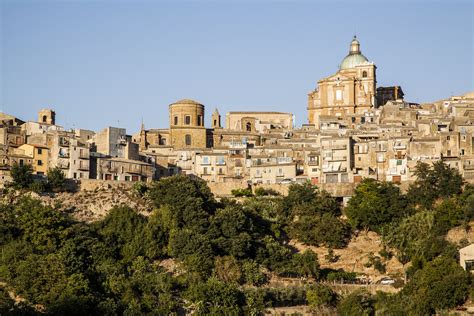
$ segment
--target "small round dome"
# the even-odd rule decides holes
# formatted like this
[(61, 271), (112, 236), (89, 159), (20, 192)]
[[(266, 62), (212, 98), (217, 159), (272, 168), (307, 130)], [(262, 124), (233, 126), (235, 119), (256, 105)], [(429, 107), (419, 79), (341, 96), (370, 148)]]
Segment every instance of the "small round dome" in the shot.
[(190, 99), (181, 99), (183, 100), (179, 100), (171, 104), (187, 104), (202, 105), (202, 104), (194, 100)]
[(350, 54), (345, 57), (341, 63), (340, 67), (341, 71), (343, 69), (347, 69), (354, 68), (358, 65), (360, 65), (366, 62), (368, 62), (368, 60), (363, 54), (359, 53), (360, 54)]

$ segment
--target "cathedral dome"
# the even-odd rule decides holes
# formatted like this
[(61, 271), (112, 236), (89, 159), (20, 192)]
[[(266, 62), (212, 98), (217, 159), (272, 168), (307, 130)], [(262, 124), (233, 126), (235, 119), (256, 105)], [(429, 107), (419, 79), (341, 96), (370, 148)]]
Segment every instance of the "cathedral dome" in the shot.
[(351, 41), (349, 54), (342, 60), (340, 67), (340, 70), (353, 68), (366, 62), (368, 62), (368, 59), (361, 53), (360, 48), (360, 44), (355, 35), (352, 41)]
[(358, 65), (360, 65), (366, 62), (368, 62), (368, 60), (364, 55), (360, 53), (361, 54), (350, 54), (345, 57), (341, 63), (340, 67), (341, 71), (343, 69), (355, 68)]

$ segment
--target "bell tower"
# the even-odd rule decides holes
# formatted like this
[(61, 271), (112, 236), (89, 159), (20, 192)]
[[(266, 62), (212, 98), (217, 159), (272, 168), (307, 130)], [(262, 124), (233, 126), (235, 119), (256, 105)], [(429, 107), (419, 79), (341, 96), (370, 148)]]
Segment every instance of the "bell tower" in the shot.
[(38, 122), (41, 123), (53, 125), (55, 125), (55, 111), (50, 109), (41, 109), (38, 113)]
[(218, 108), (216, 108), (212, 115), (212, 128), (221, 128), (221, 117), (217, 109)]

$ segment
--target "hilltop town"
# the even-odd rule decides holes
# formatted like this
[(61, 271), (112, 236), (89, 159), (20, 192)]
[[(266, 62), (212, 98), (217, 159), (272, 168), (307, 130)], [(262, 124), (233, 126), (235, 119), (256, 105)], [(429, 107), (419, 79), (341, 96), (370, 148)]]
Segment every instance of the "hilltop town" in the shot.
[(319, 80), (315, 89), (308, 93), (308, 123), (297, 128), (292, 112), (228, 112), (223, 119), (217, 108), (211, 113), (211, 127), (205, 127), (205, 105), (187, 98), (170, 104), (168, 128), (147, 128), (142, 124), (140, 131), (131, 135), (122, 127), (107, 127), (97, 132), (80, 128), (68, 130), (57, 123), (55, 109), (41, 109), (37, 121), (28, 121), (0, 112), (0, 187), (4, 187), (0, 204), (1, 237), (0, 280), (0, 314), (103, 315), (155, 314), (236, 315), (292, 314), (311, 315), (428, 315), (442, 312), (474, 310), (474, 288), (471, 280), (474, 258), (474, 92), (422, 105), (405, 100), (401, 86), (377, 87), (376, 66), (362, 54), (359, 41), (355, 36), (336, 73)]
[(414, 167), (418, 161), (430, 162), (440, 160), (459, 171), (467, 182), (474, 181), (474, 92), (430, 103), (416, 104), (405, 100), (402, 88), (396, 84), (390, 87), (377, 87), (376, 66), (362, 54), (358, 40), (355, 36), (350, 45), (349, 53), (342, 61), (336, 73), (319, 80), (315, 89), (308, 93), (308, 124), (295, 128), (292, 113), (270, 112), (228, 112), (223, 119), (216, 108), (212, 114), (211, 127), (205, 127), (205, 106), (194, 100), (183, 99), (169, 105), (169, 127), (146, 129), (143, 125), (138, 133), (129, 135), (123, 127), (107, 127), (98, 132), (81, 129), (66, 130), (56, 122), (54, 109), (43, 109), (38, 114), (38, 121), (27, 121), (1, 112), (0, 144), (1, 184), (10, 181), (9, 170), (13, 164), (31, 164), (35, 175), (45, 175), (51, 167), (60, 167), (67, 178), (79, 180), (90, 179), (117, 181), (148, 181), (175, 174), (190, 174), (198, 176), (210, 183), (222, 184), (223, 194), (231, 187), (244, 187), (250, 184), (283, 184), (310, 181), (343, 198), (350, 196), (355, 185), (365, 177), (400, 183), (412, 181)]

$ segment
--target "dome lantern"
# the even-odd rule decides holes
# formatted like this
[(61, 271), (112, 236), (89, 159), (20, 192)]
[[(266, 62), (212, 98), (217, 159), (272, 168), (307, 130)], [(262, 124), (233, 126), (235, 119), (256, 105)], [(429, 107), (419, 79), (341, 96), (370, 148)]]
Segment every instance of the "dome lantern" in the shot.
[(351, 41), (349, 54), (344, 58), (340, 65), (340, 70), (353, 68), (366, 62), (368, 62), (368, 59), (361, 53), (360, 48), (360, 44), (356, 36), (354, 36), (352, 41)]

